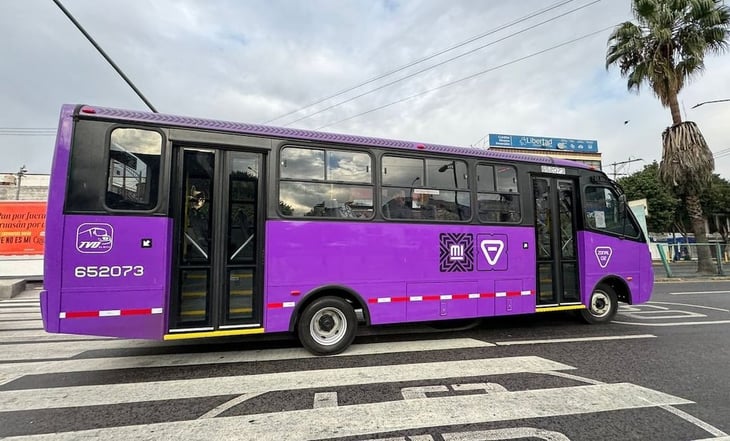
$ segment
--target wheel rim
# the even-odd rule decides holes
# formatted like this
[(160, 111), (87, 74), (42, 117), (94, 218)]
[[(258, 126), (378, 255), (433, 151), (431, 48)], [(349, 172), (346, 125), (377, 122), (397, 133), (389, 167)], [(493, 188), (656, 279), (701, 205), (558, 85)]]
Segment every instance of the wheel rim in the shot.
[(592, 296), (590, 306), (590, 311), (591, 315), (599, 318), (604, 317), (608, 315), (611, 309), (611, 299), (605, 292), (601, 291), (595, 291)]
[(320, 345), (329, 346), (337, 344), (345, 337), (348, 325), (347, 320), (343, 312), (337, 308), (327, 307), (316, 312), (310, 321), (310, 334), (314, 341)]

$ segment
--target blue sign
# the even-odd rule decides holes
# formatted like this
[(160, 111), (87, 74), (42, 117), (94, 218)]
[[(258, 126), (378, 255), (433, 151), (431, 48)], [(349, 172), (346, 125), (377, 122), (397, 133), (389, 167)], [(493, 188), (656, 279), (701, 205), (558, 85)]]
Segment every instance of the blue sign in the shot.
[(495, 134), (489, 134), (489, 143), (490, 147), (503, 147), (529, 149), (557, 150), (579, 152), (594, 153), (598, 153), (598, 145), (596, 140), (581, 140), (561, 138), (553, 138), (530, 136)]

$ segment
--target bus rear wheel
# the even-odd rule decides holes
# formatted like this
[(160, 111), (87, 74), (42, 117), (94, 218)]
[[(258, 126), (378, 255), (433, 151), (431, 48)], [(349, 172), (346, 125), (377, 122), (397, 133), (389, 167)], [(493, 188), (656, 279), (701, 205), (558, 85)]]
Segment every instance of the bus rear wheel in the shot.
[(589, 303), (587, 308), (580, 311), (581, 317), (588, 323), (593, 324), (610, 322), (614, 317), (617, 311), (618, 305), (617, 296), (615, 292), (610, 286), (603, 284), (599, 284), (595, 288), (591, 295)]
[(333, 355), (343, 352), (353, 341), (356, 333), (357, 323), (356, 315), (351, 304), (341, 298), (329, 296), (314, 300), (311, 304), (306, 306), (299, 319), (297, 328), (299, 339), (303, 346), (312, 353), (316, 355)]

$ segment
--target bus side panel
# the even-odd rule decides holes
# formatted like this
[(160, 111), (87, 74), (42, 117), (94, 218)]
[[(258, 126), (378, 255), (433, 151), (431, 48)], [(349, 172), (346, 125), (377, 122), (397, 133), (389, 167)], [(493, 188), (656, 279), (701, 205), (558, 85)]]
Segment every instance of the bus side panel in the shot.
[(133, 338), (161, 339), (166, 329), (167, 303), (170, 268), (170, 254), (171, 220), (164, 217), (98, 216), (66, 216), (63, 247), (61, 303), (60, 308), (60, 333), (100, 335)]
[(63, 214), (63, 206), (66, 190), (66, 181), (70, 152), (70, 147), (73, 128), (73, 105), (64, 105), (61, 110), (58, 130), (52, 163), (51, 178), (48, 196), (44, 253), (44, 288), (40, 295), (41, 314), (46, 332), (59, 333), (59, 322), (61, 282), (60, 263), (62, 259), (62, 247), (64, 219)]
[[(287, 331), (296, 304), (309, 292), (321, 286), (341, 286), (353, 290), (366, 302), (371, 324), (381, 324), (535, 312), (536, 267), (534, 229), (526, 227), (502, 227), (444, 224), (367, 222), (287, 221), (268, 221), (266, 238), (267, 305), (265, 323), (267, 332)], [(503, 289), (510, 299), (497, 302), (495, 289)]]
[(644, 303), (650, 299), (654, 279), (650, 252), (647, 244), (586, 231), (582, 231), (577, 234), (581, 265), (581, 293), (582, 301), (586, 306), (593, 289), (599, 281), (609, 275), (616, 276), (624, 280), (628, 287), (633, 304)]

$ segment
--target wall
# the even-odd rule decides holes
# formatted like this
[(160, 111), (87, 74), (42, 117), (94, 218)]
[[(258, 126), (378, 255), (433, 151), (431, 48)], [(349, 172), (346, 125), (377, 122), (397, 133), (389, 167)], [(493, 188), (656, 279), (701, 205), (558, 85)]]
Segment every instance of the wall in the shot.
[[(47, 200), (50, 175), (32, 174), (22, 176), (20, 189), (19, 200)], [(0, 200), (16, 200), (18, 188), (17, 183), (18, 179), (17, 174), (11, 173), (2, 173), (0, 176)]]

